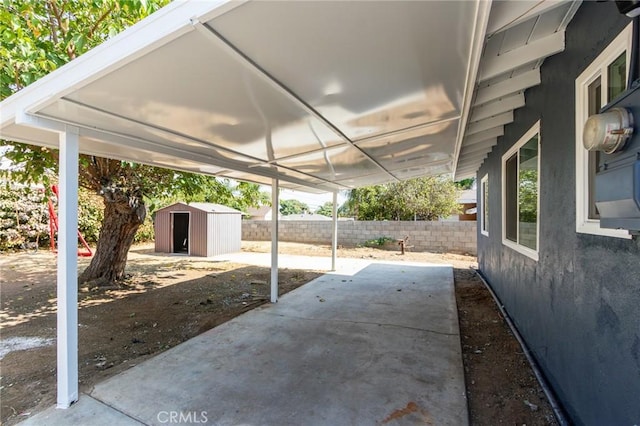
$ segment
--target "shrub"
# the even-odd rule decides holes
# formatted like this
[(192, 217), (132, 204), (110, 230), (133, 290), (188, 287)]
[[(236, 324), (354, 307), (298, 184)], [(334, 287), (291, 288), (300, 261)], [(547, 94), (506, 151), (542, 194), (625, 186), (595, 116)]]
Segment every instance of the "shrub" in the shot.
[(34, 248), (41, 244), (48, 243), (49, 239), (48, 214), (45, 194), (43, 188), (25, 186), (3, 181), (0, 185), (0, 251)]
[(378, 238), (366, 241), (363, 246), (370, 247), (381, 247), (390, 242), (394, 242), (397, 241), (393, 238), (385, 236), (383, 236)]
[(78, 229), (88, 243), (96, 243), (98, 239), (104, 216), (104, 205), (102, 197), (92, 193), (81, 187), (78, 194)]
[(137, 243), (154, 241), (154, 227), (152, 218), (150, 214), (148, 214), (143, 224), (139, 228), (134, 238), (134, 243)]

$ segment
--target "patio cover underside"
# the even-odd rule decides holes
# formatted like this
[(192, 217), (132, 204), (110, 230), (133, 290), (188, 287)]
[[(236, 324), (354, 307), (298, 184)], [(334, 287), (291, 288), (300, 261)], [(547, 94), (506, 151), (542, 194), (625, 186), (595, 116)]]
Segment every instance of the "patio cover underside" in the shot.
[(539, 68), (544, 58), (564, 49), (564, 30), (580, 2), (556, 1), (489, 2), (476, 1), (374, 2), (264, 2), (190, 1), (176, 2), (2, 102), (0, 138), (57, 148), (59, 130), (78, 128), (82, 153), (267, 184), (277, 177), (283, 187), (314, 192), (332, 191), (427, 175), (450, 174), (458, 179), (473, 176), (513, 116), (513, 110), (525, 105), (523, 90), (539, 83)]
[[(78, 128), (82, 153), (268, 184), (276, 177), (283, 187), (321, 192), (337, 190), (427, 175), (452, 174), (460, 161), (465, 174), (474, 173), (506, 121), (504, 112), (523, 103), (522, 87), (513, 83), (515, 65), (515, 77), (540, 65), (541, 50), (521, 52), (524, 56), (495, 64), (489, 56), (510, 53), (558, 31), (571, 6), (566, 2), (545, 2), (546, 25), (537, 25), (541, 17), (530, 10), (526, 16), (507, 4), (496, 3), (489, 20), (490, 2), (175, 2), (135, 26), (2, 102), (1, 138), (57, 148), (59, 130)], [(487, 26), (503, 39), (496, 48), (487, 37)], [(476, 91), (502, 81), (499, 92)], [(529, 73), (521, 84), (537, 85), (535, 76)], [(484, 45), (486, 66), (479, 68)]]

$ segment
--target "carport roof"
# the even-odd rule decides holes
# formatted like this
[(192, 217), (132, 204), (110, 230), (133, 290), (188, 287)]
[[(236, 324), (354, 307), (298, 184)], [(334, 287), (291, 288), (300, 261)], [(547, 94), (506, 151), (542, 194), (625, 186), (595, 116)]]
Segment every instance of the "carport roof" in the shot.
[(277, 177), (286, 188), (323, 192), (441, 173), (461, 178), (472, 176), (502, 134), (504, 125), (513, 120), (513, 110), (525, 104), (523, 90), (540, 82), (539, 67), (545, 57), (564, 49), (564, 29), (580, 2), (552, 1), (491, 2), (487, 1), (359, 2), (177, 1), (0, 103), (0, 138), (57, 148), (59, 130), (78, 128), (82, 153), (267, 184)]

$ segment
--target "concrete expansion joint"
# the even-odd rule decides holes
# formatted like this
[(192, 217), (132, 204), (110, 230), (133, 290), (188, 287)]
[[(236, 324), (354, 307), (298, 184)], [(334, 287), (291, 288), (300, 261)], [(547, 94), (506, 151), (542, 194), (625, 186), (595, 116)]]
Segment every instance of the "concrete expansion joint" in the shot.
[(95, 388), (95, 386), (93, 386), (88, 394), (82, 394), (79, 396), (84, 396), (88, 398), (90, 398), (107, 407), (117, 412), (141, 425), (142, 425), (146, 424), (140, 420), (121, 410), (93, 395), (92, 394)]
[(418, 331), (433, 334), (448, 336), (459, 336), (459, 333), (452, 333), (416, 327), (406, 326), (397, 324), (373, 322), (338, 319), (333, 318), (329, 319), (317, 318), (312, 318), (295, 316), (280, 314), (265, 312), (268, 315), (291, 319), (295, 319), (308, 321), (327, 322), (342, 323), (355, 324), (370, 325), (394, 328), (398, 328)]

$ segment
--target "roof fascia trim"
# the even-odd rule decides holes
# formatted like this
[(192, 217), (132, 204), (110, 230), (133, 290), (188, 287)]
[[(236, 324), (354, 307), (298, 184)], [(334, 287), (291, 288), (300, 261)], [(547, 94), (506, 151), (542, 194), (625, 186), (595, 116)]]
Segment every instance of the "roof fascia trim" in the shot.
[(479, 68), (483, 50), (492, 2), (491, 0), (484, 1), (478, 0), (476, 4), (477, 5), (472, 42), (472, 46), (467, 67), (467, 74), (464, 91), (464, 103), (461, 116), (458, 125), (458, 129), (452, 161), (452, 176), (455, 176), (458, 161), (468, 120), (471, 112), (471, 106), (476, 85), (477, 78), (479, 74)]

